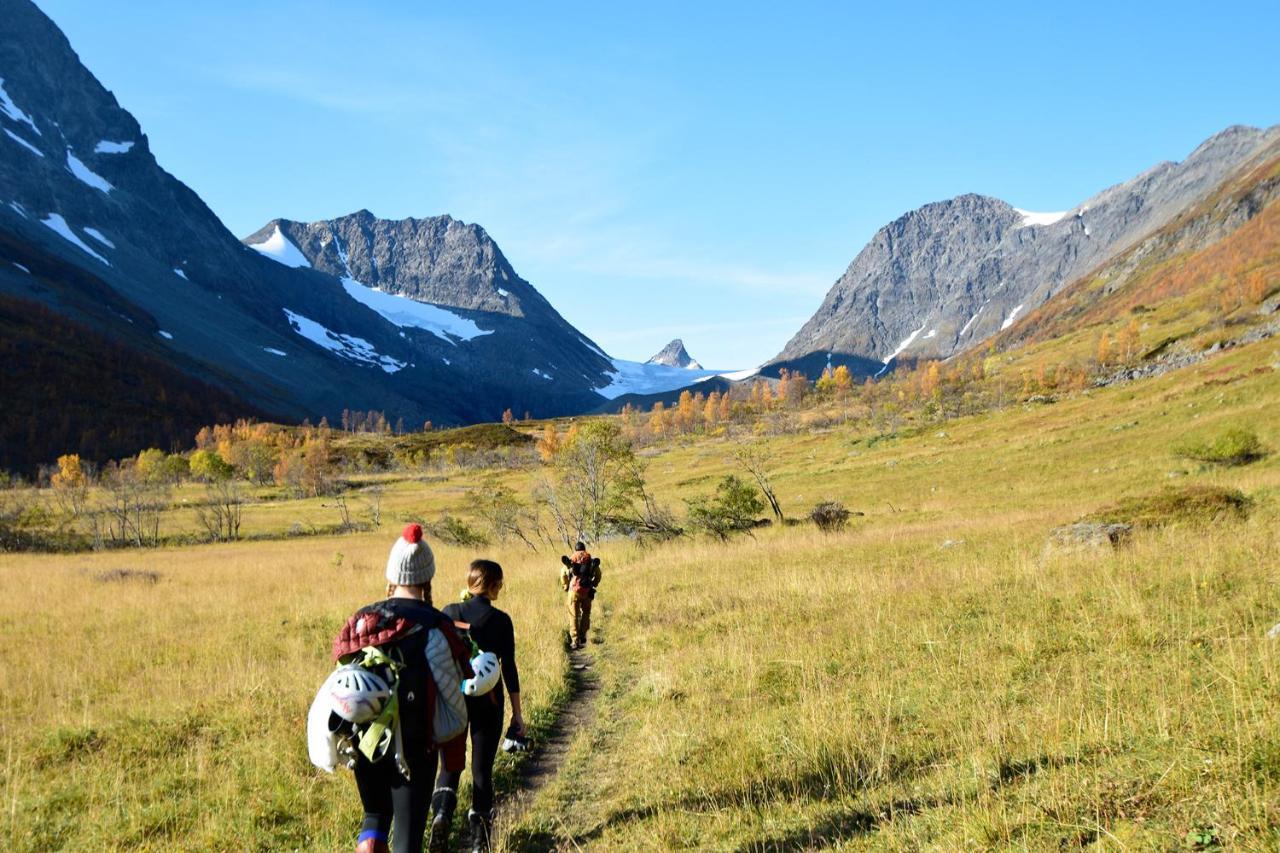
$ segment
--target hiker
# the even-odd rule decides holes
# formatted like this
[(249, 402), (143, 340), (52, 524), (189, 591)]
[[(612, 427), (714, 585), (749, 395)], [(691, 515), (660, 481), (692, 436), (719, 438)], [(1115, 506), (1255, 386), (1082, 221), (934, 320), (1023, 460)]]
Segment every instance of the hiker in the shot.
[[(503, 588), (503, 569), (497, 562), (478, 558), (470, 564), (467, 579), (468, 592), (464, 602), (447, 604), (443, 614), (468, 631), (473, 642), (484, 652), (494, 652), (500, 663), (501, 681), (484, 695), (466, 696), (471, 746), (472, 803), (468, 815), (473, 853), (489, 853), (494, 796), (493, 766), (503, 734), (503, 683), (511, 703), (512, 719), (508, 735), (521, 740), (525, 736), (513, 626), (508, 614), (493, 605)], [(457, 789), (462, 772), (441, 767), (431, 804), (433, 812), (429, 847), (431, 851), (446, 851), (448, 835), (457, 801)]]
[(588, 552), (584, 543), (578, 541), (572, 556), (562, 556), (561, 585), (567, 593), (567, 606), (570, 617), (570, 649), (583, 649), (587, 643), (592, 603), (601, 580), (600, 561)]
[(431, 583), (435, 570), (434, 556), (418, 524), (409, 524), (392, 547), (386, 564), (387, 598), (356, 611), (334, 641), (333, 657), (344, 661), (362, 653), (366, 661), (381, 652), (394, 674), (394, 686), (379, 707), (394, 712), (386, 727), (389, 754), (371, 759), (362, 748), (353, 755), (353, 769), (365, 816), (357, 840), (356, 853), (419, 853), (422, 849), (438, 752), (446, 767), (461, 771), (465, 757), (465, 707), (461, 693), (461, 678), (471, 678), (468, 650), (449, 619), (431, 605)]

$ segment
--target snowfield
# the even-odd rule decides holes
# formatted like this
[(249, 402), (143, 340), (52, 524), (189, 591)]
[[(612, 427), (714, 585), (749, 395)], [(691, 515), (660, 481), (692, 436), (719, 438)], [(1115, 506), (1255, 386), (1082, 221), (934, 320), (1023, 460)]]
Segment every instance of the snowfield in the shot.
[(407, 363), (379, 354), (370, 342), (358, 337), (332, 332), (321, 324), (287, 309), (283, 309), (288, 320), (296, 333), (343, 358), (360, 363), (380, 367), (387, 373), (394, 373), (406, 367)]
[(614, 378), (608, 385), (596, 388), (596, 392), (608, 399), (613, 399), (626, 394), (652, 394), (678, 389), (712, 376), (722, 375), (718, 370), (695, 370), (664, 365), (635, 362), (618, 359), (611, 359), (614, 369)]
[(30, 116), (19, 108), (4, 88), (4, 80), (0, 77), (0, 112), (4, 112), (9, 118), (15, 121), (28, 124), (38, 135), (43, 135)]
[(88, 235), (109, 248), (114, 249), (116, 248), (113, 242), (106, 237), (99, 231), (92, 227), (86, 227), (81, 229)]
[(1023, 218), (1017, 227), (1046, 226), (1053, 225), (1068, 215), (1070, 211), (1052, 212), (1035, 212), (1014, 208), (1014, 210)]
[(94, 149), (95, 153), (120, 154), (126, 153), (136, 144), (132, 141), (125, 141), (119, 142), (103, 140), (98, 142)]
[(1024, 304), (1018, 304), (1009, 314), (1003, 322), (1001, 326), (1001, 330), (1005, 330), (1012, 326), (1018, 316), (1025, 306)]
[(68, 149), (66, 155), (66, 167), (79, 180), (89, 186), (108, 194), (114, 188), (109, 182), (91, 170)]
[(173, 271), (175, 274), (185, 280), (189, 280), (186, 274), (182, 269), (178, 268), (174, 268)]
[(310, 268), (310, 263), (299, 249), (283, 235), (277, 225), (271, 234), (264, 241), (254, 244), (249, 244), (250, 248), (286, 266), (297, 268), (299, 267)]
[(492, 334), (494, 330), (483, 330), (472, 321), (436, 305), (371, 288), (346, 275), (341, 279), (344, 289), (350, 297), (372, 309), (391, 323), (401, 328), (417, 328), (425, 330), (456, 346), (458, 340), (467, 341), (480, 336)]
[(106, 265), (111, 266), (110, 262), (104, 257), (95, 251), (79, 238), (60, 214), (50, 213), (41, 223), (65, 239)]
[(891, 361), (908, 348), (925, 329), (929, 320), (926, 319), (919, 328), (914, 331), (906, 338), (888, 355), (881, 362), (887, 366)]

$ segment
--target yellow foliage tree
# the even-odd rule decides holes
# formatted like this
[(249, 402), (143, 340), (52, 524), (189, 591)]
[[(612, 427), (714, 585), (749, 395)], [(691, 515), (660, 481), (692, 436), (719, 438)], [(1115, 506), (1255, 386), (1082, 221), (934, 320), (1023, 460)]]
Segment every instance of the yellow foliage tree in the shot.
[(559, 436), (554, 425), (549, 423), (544, 426), (543, 433), (537, 444), (537, 449), (543, 462), (551, 462), (554, 458), (560, 447), (560, 443)]

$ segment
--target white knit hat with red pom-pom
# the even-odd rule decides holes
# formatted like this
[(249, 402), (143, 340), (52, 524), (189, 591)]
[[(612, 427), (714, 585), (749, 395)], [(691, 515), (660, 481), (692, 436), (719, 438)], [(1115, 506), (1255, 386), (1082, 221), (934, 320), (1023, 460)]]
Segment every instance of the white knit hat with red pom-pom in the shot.
[(386, 578), (389, 583), (402, 586), (423, 585), (429, 584), (435, 574), (434, 554), (424, 539), (421, 525), (414, 523), (407, 525), (391, 549), (386, 568)]

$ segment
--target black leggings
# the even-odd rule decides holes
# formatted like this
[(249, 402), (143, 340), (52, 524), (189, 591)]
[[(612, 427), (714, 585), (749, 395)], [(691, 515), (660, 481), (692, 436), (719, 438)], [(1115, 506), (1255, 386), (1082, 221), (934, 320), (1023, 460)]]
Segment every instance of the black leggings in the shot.
[[(486, 816), (492, 812), (494, 798), (493, 767), (502, 736), (504, 710), (501, 691), (496, 691), (479, 697), (466, 697), (471, 747), (470, 761), (472, 780), (472, 810)], [(461, 772), (448, 772), (442, 765), (436, 780), (436, 787), (457, 790), (461, 777)]]
[(386, 841), (390, 835), (393, 853), (420, 853), (423, 849), (423, 838), (428, 819), (432, 790), (429, 772), (435, 765), (435, 755), (431, 754), (427, 759), (410, 765), (414, 770), (411, 781), (405, 779), (396, 766), (393, 755), (387, 755), (374, 764), (359, 756), (354, 772), (358, 790), (365, 814), (358, 840), (373, 837)]

